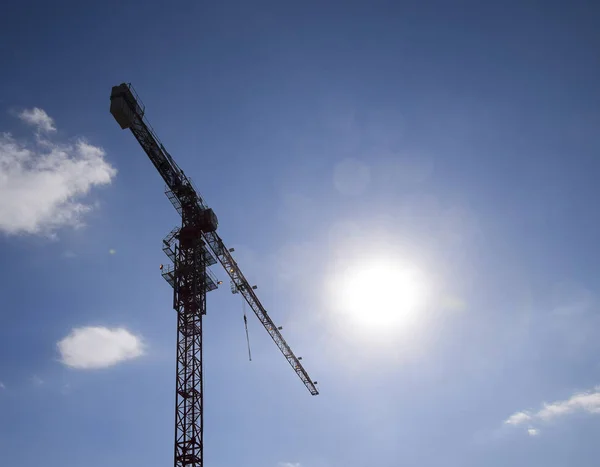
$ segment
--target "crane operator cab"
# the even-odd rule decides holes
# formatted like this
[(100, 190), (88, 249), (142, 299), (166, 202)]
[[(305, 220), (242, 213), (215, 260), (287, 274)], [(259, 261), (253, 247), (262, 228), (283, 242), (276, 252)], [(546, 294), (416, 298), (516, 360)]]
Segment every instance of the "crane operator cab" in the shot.
[(209, 208), (199, 212), (193, 222), (189, 223), (181, 228), (179, 233), (178, 238), (182, 246), (187, 247), (201, 237), (203, 233), (212, 232), (216, 231), (218, 223), (217, 217), (213, 210)]
[(212, 209), (209, 208), (202, 211), (200, 215), (201, 219), (200, 220), (200, 225), (203, 232), (213, 232), (217, 230), (218, 224), (218, 220), (216, 215)]

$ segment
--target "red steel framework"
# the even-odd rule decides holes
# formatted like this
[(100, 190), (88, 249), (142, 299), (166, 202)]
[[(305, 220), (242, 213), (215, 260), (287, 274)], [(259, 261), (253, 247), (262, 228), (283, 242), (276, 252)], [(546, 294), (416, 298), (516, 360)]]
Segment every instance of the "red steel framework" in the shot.
[(162, 275), (173, 288), (173, 307), (177, 312), (177, 359), (174, 467), (203, 467), (203, 385), (202, 362), (202, 319), (206, 311), (206, 293), (219, 287), (208, 267), (219, 261), (229, 275), (233, 291), (242, 295), (284, 356), (312, 395), (317, 395), (316, 381), (312, 381), (308, 374), (283, 337), (254, 292), (256, 287), (251, 287), (216, 231), (218, 224), (216, 215), (204, 202), (192, 182), (177, 165), (158, 138), (144, 116), (144, 106), (129, 83), (112, 87), (110, 112), (123, 129), (129, 128), (164, 180), (167, 186), (166, 195), (181, 216), (181, 226), (172, 230), (163, 241), (163, 251), (174, 264), (163, 269)]

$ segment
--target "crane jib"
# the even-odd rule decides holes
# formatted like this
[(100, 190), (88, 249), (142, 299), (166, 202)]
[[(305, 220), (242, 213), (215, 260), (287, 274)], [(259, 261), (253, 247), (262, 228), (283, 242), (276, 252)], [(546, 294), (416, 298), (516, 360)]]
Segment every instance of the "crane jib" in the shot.
[(238, 289), (263, 325), (273, 340), (312, 395), (317, 395), (318, 391), (315, 384), (310, 378), (308, 374), (285, 340), (272, 320), (269, 316), (241, 271), (226, 248), (216, 232), (210, 232), (204, 236), (215, 255), (236, 285)]

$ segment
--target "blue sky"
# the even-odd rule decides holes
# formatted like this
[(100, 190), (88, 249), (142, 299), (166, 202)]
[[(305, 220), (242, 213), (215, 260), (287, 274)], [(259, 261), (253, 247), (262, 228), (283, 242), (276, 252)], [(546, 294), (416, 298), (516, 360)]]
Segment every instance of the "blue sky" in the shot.
[(170, 465), (173, 451), (175, 318), (169, 286), (160, 278), (161, 240), (179, 220), (163, 192), (163, 183), (132, 135), (120, 129), (108, 111), (111, 85), (132, 81), (147, 107), (147, 116), (168, 150), (191, 177), (220, 219), (219, 231), (272, 316), (321, 389), (320, 396), (311, 397), (253, 316), (249, 316), (253, 362), (247, 362), (240, 296), (231, 296), (227, 285), (210, 294), (205, 325), (205, 463), (206, 467), (467, 466), (594, 466), (600, 453), (600, 369), (598, 365), (600, 221), (596, 208), (600, 118), (598, 6), (586, 1), (302, 2), (80, 2), (8, 2), (0, 16), (0, 250), (4, 266), (0, 274), (0, 464), (60, 466)]

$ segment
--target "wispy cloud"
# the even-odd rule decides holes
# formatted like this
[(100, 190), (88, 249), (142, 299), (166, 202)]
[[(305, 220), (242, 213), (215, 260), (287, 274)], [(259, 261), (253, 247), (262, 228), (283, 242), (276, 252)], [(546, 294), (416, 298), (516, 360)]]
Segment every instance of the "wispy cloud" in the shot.
[(2, 382), (0, 382), (0, 389), (6, 389), (6, 387), (4, 383)]
[(525, 412), (517, 412), (509, 417), (505, 422), (507, 424), (514, 425), (518, 425), (529, 421), (533, 418), (532, 417), (529, 413)]
[(335, 187), (341, 194), (348, 195), (359, 195), (364, 192), (368, 185), (370, 180), (370, 170), (369, 166), (358, 160), (348, 158), (338, 163), (334, 170), (333, 182)]
[[(38, 136), (35, 140), (17, 140), (8, 133), (0, 133), (0, 231), (9, 234), (50, 234), (60, 227), (69, 226), (76, 227), (82, 225), (83, 215), (92, 209), (91, 205), (83, 203), (83, 199), (93, 187), (109, 184), (116, 174), (116, 169), (106, 162), (104, 149), (87, 143), (83, 138), (76, 139), (73, 143), (61, 144)], [(47, 132), (53, 131), (54, 127), (52, 119), (40, 109), (22, 112), (20, 118)]]
[(528, 431), (528, 435), (535, 436), (539, 435), (539, 430), (532, 425), (549, 422), (556, 419), (562, 418), (575, 413), (586, 413), (596, 415), (600, 415), (600, 386), (596, 386), (593, 390), (573, 394), (570, 398), (549, 403), (543, 403), (541, 408), (536, 411), (521, 411), (513, 414), (503, 423), (515, 426), (527, 424), (529, 426)]
[(279, 462), (278, 467), (301, 467), (301, 465), (300, 463), (284, 462)]
[(31, 378), (32, 383), (37, 386), (42, 386), (40, 385), (44, 384), (44, 380), (38, 376), (37, 375), (33, 375)]
[(25, 122), (36, 127), (38, 131), (47, 132), (55, 132), (56, 128), (54, 124), (54, 120), (42, 109), (35, 107), (37, 108), (23, 110), (19, 115), (19, 118)]
[(58, 350), (60, 354), (62, 363), (72, 368), (81, 369), (94, 369), (111, 367), (120, 362), (136, 358), (144, 354), (144, 349), (141, 339), (123, 328), (89, 327), (81, 327), (72, 329), (70, 334), (57, 343)]

